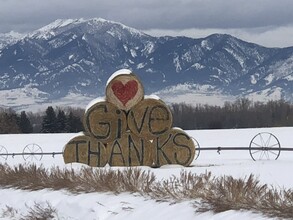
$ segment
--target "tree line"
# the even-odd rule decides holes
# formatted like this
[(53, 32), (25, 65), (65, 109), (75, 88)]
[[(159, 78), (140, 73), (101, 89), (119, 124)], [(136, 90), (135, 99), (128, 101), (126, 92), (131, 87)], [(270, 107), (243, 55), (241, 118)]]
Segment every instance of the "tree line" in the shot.
[[(247, 99), (240, 99), (234, 102), (227, 102), (222, 106), (215, 106), (198, 104), (195, 106), (182, 103), (178, 104), (171, 104), (170, 107), (173, 117), (173, 126), (188, 130), (197, 129), (218, 129), (241, 128), (274, 127), (293, 126), (293, 105), (283, 100), (265, 102), (253, 102)], [(84, 113), (84, 109), (78, 108), (62, 108), (49, 106), (45, 112), (32, 113), (23, 111), (18, 113), (10, 109), (0, 108), (0, 134), (19, 133), (58, 133), (79, 132), (84, 130), (82, 122)]]
[(82, 118), (84, 110), (77, 108), (63, 108), (56, 107), (55, 109), (50, 105), (45, 112), (40, 112), (36, 113), (21, 111), (18, 115), (13, 109), (8, 109), (0, 108), (0, 134), (23, 133), (65, 133), (78, 132), (83, 130)]
[(172, 104), (171, 108), (173, 115), (174, 126), (177, 126), (187, 130), (192, 129), (218, 129), (241, 128), (273, 127), (293, 126), (293, 105), (283, 100), (265, 102), (253, 102), (248, 99), (240, 99), (233, 102), (226, 102), (222, 107), (218, 106), (202, 105), (199, 104), (195, 106), (184, 104)]

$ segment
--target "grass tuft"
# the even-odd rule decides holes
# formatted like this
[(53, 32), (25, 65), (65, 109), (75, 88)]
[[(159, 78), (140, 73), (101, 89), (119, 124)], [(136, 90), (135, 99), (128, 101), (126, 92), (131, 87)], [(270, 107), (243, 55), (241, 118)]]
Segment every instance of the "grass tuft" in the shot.
[[(185, 200), (193, 200), (197, 212), (203, 212), (207, 211), (222, 212), (229, 210), (248, 210), (261, 213), (269, 217), (292, 218), (293, 214), (293, 194), (292, 190), (278, 189), (260, 183), (258, 179), (252, 175), (244, 178), (236, 179), (230, 176), (215, 177), (209, 172), (199, 175), (189, 172), (181, 171), (180, 176), (172, 176), (168, 179), (157, 181), (155, 175), (150, 171), (144, 171), (138, 168), (128, 168), (119, 170), (84, 167), (79, 172), (72, 169), (62, 169), (55, 167), (48, 170), (43, 167), (38, 167), (34, 165), (19, 165), (15, 167), (11, 167), (6, 164), (0, 164), (0, 186), (3, 188), (14, 188), (28, 190), (38, 190), (46, 188), (56, 190), (65, 189), (73, 193), (110, 192), (117, 194), (125, 192), (134, 193), (150, 197), (158, 201), (162, 201), (179, 202)], [(46, 207), (36, 204), (30, 211), (29, 216), (48, 213), (48, 218), (56, 212), (48, 203)], [(13, 213), (13, 209), (7, 209), (7, 214)]]
[(34, 205), (33, 207), (29, 207), (28, 213), (21, 218), (19, 219), (24, 220), (45, 220), (56, 219), (56, 217), (57, 213), (55, 208), (53, 208), (49, 202), (44, 203), (46, 204), (38, 203), (34, 203)]
[(17, 215), (18, 211), (12, 207), (7, 205), (6, 204), (5, 208), (2, 209), (1, 219), (2, 218), (7, 218), (11, 219), (15, 217)]

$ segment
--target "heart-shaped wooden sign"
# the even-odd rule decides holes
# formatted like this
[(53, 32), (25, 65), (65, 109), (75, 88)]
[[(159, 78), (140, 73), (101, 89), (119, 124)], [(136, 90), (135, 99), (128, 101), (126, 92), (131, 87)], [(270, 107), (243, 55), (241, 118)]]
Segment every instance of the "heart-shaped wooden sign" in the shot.
[(106, 88), (106, 100), (117, 106), (120, 109), (128, 111), (128, 110), (144, 98), (144, 92), (142, 84), (134, 74), (122, 74), (113, 78), (108, 84)]

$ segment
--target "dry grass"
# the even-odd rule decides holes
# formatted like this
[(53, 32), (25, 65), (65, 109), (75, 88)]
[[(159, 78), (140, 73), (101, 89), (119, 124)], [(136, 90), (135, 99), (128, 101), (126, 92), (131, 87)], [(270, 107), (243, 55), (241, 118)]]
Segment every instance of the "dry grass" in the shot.
[(51, 204), (48, 201), (44, 203), (36, 203), (31, 207), (26, 206), (28, 210), (26, 214), (19, 213), (19, 211), (12, 207), (7, 205), (2, 210), (1, 218), (10, 219), (30, 220), (43, 220), (58, 219), (57, 212), (55, 208), (53, 208)]
[(29, 207), (28, 213), (21, 218), (19, 219), (24, 220), (45, 220), (56, 219), (56, 215), (57, 215), (56, 209), (53, 208), (49, 202), (44, 203), (46, 204), (35, 203), (33, 207)]
[(6, 206), (6, 207), (2, 209), (1, 219), (2, 218), (10, 218), (10, 219), (15, 217), (17, 215), (18, 211), (12, 207), (7, 205)]
[[(182, 171), (179, 177), (173, 176), (166, 180), (161, 181), (157, 181), (154, 174), (149, 171), (143, 171), (138, 168), (129, 168), (121, 170), (90, 168), (83, 168), (79, 171), (55, 168), (48, 170), (42, 167), (38, 167), (34, 165), (12, 167), (0, 164), (0, 186), (3, 188), (13, 188), (29, 190), (37, 190), (47, 188), (55, 190), (65, 189), (73, 193), (108, 192), (112, 192), (117, 194), (123, 192), (138, 193), (144, 196), (148, 196), (159, 201), (164, 201), (179, 202), (185, 200), (190, 200), (194, 201), (196, 210), (202, 212), (207, 211), (222, 212), (228, 210), (249, 210), (254, 212), (258, 212), (270, 217), (292, 218), (293, 214), (293, 192), (290, 190), (273, 188), (261, 183), (252, 174), (248, 177), (240, 179), (236, 179), (230, 176), (217, 177), (212, 177), (211, 173), (197, 175), (190, 172)], [(44, 207), (39, 207), (35, 206), (32, 210), (32, 215), (38, 214), (34, 211), (40, 210), (44, 211)], [(51, 207), (47, 206), (48, 210), (41, 213), (54, 213), (55, 210)], [(9, 214), (8, 208), (7, 213)]]

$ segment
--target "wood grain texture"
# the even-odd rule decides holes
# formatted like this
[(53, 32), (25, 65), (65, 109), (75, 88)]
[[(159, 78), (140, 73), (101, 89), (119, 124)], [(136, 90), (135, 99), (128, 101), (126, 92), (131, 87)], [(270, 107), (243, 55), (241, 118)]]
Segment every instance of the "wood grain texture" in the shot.
[(161, 135), (170, 130), (173, 122), (173, 118), (170, 110), (166, 104), (163, 101), (154, 99), (144, 99), (137, 105), (132, 108), (129, 112), (127, 118), (127, 123), (130, 130), (136, 135), (143, 138), (150, 140)]
[(109, 157), (108, 162), (110, 166), (153, 166), (153, 149), (151, 145), (151, 142), (145, 139), (139, 137), (130, 132), (125, 132), (121, 138), (107, 144), (107, 153)]
[(172, 128), (169, 132), (157, 137), (153, 140), (154, 158), (155, 167), (159, 167), (168, 164), (178, 164), (184, 166), (189, 166), (192, 162), (194, 158), (195, 154), (195, 145), (193, 141), (183, 130), (176, 128)]
[(98, 140), (104, 143), (107, 143), (121, 137), (122, 133), (126, 132), (127, 125), (127, 121), (125, 112), (119, 109), (115, 106), (109, 102), (103, 101), (104, 102), (99, 102), (90, 107), (85, 113), (83, 122), (84, 124), (85, 131)]
[(144, 91), (143, 86), (139, 79), (133, 74), (121, 74), (112, 79), (109, 83), (106, 88), (106, 100), (111, 103), (118, 107), (120, 109), (127, 111), (136, 104), (143, 99), (144, 95)]
[(105, 146), (103, 143), (92, 137), (84, 135), (81, 135), (77, 136), (72, 139), (65, 145), (63, 153), (63, 157), (65, 164), (70, 163), (75, 163), (73, 162), (86, 164), (93, 167), (103, 167), (107, 164), (108, 160), (108, 158)]

